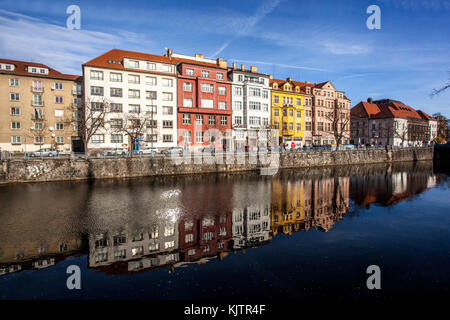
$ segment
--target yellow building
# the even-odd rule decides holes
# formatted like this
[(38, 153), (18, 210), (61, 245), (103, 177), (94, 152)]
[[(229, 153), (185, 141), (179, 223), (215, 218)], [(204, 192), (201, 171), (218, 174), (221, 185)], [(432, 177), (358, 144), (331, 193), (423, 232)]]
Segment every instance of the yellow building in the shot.
[(295, 146), (302, 146), (304, 143), (304, 93), (301, 88), (300, 84), (292, 80), (292, 78), (287, 78), (286, 80), (270, 79), (271, 93), (272, 128), (279, 130), (280, 143), (295, 141)]

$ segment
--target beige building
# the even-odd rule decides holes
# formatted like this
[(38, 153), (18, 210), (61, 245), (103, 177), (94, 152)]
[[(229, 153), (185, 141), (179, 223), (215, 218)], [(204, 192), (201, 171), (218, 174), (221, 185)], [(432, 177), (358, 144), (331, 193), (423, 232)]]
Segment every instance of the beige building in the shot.
[(60, 152), (67, 153), (72, 151), (74, 145), (78, 145), (79, 137), (76, 123), (72, 122), (74, 116), (73, 103), (79, 103), (81, 96), (82, 76), (63, 74), (45, 65), (37, 63), (0, 59), (0, 150), (26, 152), (35, 151), (43, 148), (56, 147)]

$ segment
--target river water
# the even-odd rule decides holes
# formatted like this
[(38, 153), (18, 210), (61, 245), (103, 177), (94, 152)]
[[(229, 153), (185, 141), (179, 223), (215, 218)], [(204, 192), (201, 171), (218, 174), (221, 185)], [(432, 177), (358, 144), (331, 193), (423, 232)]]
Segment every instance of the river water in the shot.
[[(390, 165), (354, 166), (303, 170), (284, 170), (273, 176), (261, 176), (255, 173), (223, 175), (206, 175), (85, 182), (32, 183), (0, 186), (0, 299), (193, 299), (218, 300), (231, 297), (243, 301), (262, 299), (316, 300), (323, 299), (389, 300), (428, 297), (449, 297), (450, 279), (450, 211), (450, 180), (446, 172), (434, 167), (431, 161)], [(379, 266), (381, 274), (381, 290), (369, 290), (366, 285), (369, 265)], [(80, 268), (81, 290), (67, 289), (67, 268), (73, 264)]]

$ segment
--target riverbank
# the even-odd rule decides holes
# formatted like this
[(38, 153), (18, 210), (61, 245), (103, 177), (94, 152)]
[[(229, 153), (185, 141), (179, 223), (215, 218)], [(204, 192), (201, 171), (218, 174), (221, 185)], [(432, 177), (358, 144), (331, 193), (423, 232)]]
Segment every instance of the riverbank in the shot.
[(210, 173), (236, 173), (248, 171), (259, 171), (264, 175), (275, 174), (279, 169), (294, 168), (309, 168), (327, 166), (340, 166), (362, 164), (387, 163), (411, 161), (433, 160), (434, 151), (432, 147), (424, 148), (407, 148), (388, 150), (383, 149), (365, 150), (321, 151), (303, 151), (291, 153), (269, 154), (266, 159), (248, 154), (229, 155), (221, 157), (218, 155), (210, 157), (190, 157), (186, 158), (176, 157), (155, 158), (149, 157), (122, 158), (60, 159), (36, 159), (28, 160), (20, 159), (2, 160), (0, 170), (0, 184), (26, 182), (66, 181), (75, 180), (111, 179), (156, 176), (184, 175)]

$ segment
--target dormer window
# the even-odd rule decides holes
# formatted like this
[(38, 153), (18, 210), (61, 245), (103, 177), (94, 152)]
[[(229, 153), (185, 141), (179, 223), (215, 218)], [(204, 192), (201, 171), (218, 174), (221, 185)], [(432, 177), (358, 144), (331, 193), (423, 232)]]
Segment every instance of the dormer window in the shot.
[(277, 89), (277, 84), (274, 84), (273, 87), (275, 89)]

